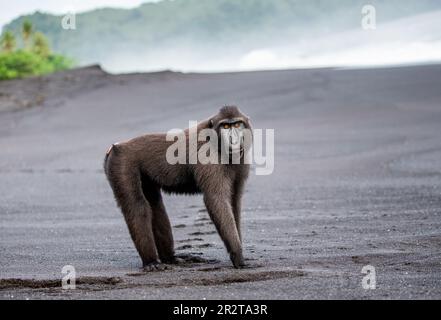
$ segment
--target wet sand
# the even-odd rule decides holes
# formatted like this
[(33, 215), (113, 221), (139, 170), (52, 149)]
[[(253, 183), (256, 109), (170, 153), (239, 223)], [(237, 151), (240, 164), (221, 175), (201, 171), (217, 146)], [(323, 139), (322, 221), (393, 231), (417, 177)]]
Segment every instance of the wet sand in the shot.
[[(154, 299), (334, 299), (441, 299), (441, 65), (357, 70), (322, 69), (213, 74), (188, 74), (165, 72), (146, 74), (108, 75), (96, 67), (80, 69), (40, 78), (0, 82), (0, 299), (87, 299), (91, 298)], [(146, 133), (188, 127), (188, 121), (206, 119), (223, 104), (238, 104), (252, 119), (255, 128), (275, 128), (275, 165), (273, 174), (268, 176), (251, 175), (246, 191), (243, 208), (244, 249), (248, 267), (242, 270), (233, 270), (221, 241), (207, 217), (201, 197), (165, 196), (165, 204), (172, 222), (177, 253), (189, 253), (202, 257), (200, 262), (189, 262), (162, 272), (141, 273), (141, 264), (102, 170), (103, 155), (111, 143)], [(78, 279), (77, 290), (61, 290), (63, 265), (74, 265)], [(367, 265), (375, 266), (377, 279), (376, 290), (363, 290), (361, 269)]]

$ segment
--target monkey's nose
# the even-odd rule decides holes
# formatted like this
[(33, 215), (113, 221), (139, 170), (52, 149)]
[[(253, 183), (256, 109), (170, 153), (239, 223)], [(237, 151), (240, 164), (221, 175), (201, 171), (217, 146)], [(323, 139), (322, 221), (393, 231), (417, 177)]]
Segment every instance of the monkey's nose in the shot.
[(231, 145), (235, 145), (239, 143), (239, 135), (233, 130), (230, 136), (230, 143)]
[(231, 145), (235, 145), (239, 143), (239, 138), (236, 136), (231, 135), (230, 138), (230, 143)]

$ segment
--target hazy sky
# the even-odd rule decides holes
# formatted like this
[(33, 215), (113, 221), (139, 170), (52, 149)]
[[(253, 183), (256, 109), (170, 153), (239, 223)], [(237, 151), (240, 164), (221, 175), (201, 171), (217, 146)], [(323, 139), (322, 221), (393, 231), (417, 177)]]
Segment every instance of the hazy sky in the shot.
[(102, 7), (117, 7), (128, 8), (135, 7), (146, 2), (154, 2), (159, 0), (40, 0), (36, 1), (28, 0), (1, 0), (0, 9), (0, 28), (5, 24), (9, 22), (13, 19), (21, 15), (31, 13), (37, 10), (54, 13), (63, 13), (67, 11), (76, 12), (85, 11)]

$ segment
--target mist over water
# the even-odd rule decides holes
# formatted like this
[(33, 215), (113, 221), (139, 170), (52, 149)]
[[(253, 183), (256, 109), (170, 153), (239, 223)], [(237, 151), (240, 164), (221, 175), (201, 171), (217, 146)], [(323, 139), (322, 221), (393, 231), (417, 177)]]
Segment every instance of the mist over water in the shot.
[(217, 46), (196, 41), (163, 45), (148, 49), (130, 48), (106, 53), (100, 63), (109, 73), (151, 71), (168, 69), (187, 72), (212, 72), (321, 67), (367, 67), (441, 62), (441, 11), (433, 11), (383, 23), (377, 20), (377, 30), (363, 30), (360, 23), (359, 28), (336, 32), (327, 32), (322, 28), (310, 30), (306, 28), (291, 36), (288, 32), (277, 38), (255, 41), (251, 44), (246, 41), (234, 41), (221, 43)]

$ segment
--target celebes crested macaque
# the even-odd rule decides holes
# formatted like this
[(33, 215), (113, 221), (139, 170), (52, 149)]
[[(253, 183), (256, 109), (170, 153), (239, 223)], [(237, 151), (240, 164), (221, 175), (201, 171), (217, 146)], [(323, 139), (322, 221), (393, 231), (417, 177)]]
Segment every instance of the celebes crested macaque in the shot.
[[(104, 163), (105, 172), (117, 202), (122, 211), (132, 238), (146, 270), (161, 269), (161, 264), (176, 263), (177, 259), (174, 252), (172, 229), (162, 200), (161, 191), (179, 194), (197, 194), (202, 193), (208, 213), (225, 245), (235, 268), (244, 267), (240, 227), (241, 201), (245, 183), (249, 172), (249, 167), (244, 158), (251, 146), (244, 138), (246, 131), (251, 132), (250, 119), (234, 106), (225, 106), (214, 116), (198, 124), (196, 130), (211, 129), (214, 134), (207, 134), (207, 141), (216, 142), (215, 152), (218, 159), (239, 157), (239, 161), (223, 161), (213, 162), (187, 161), (183, 163), (170, 163), (167, 159), (167, 151), (176, 142), (168, 140), (166, 134), (147, 134), (128, 141), (112, 145), (107, 152)], [(184, 148), (186, 159), (192, 158), (191, 148)], [(189, 128), (184, 131), (185, 143), (189, 143)], [(197, 140), (196, 151), (204, 145), (203, 141)], [(213, 152), (210, 148), (207, 153)]]

